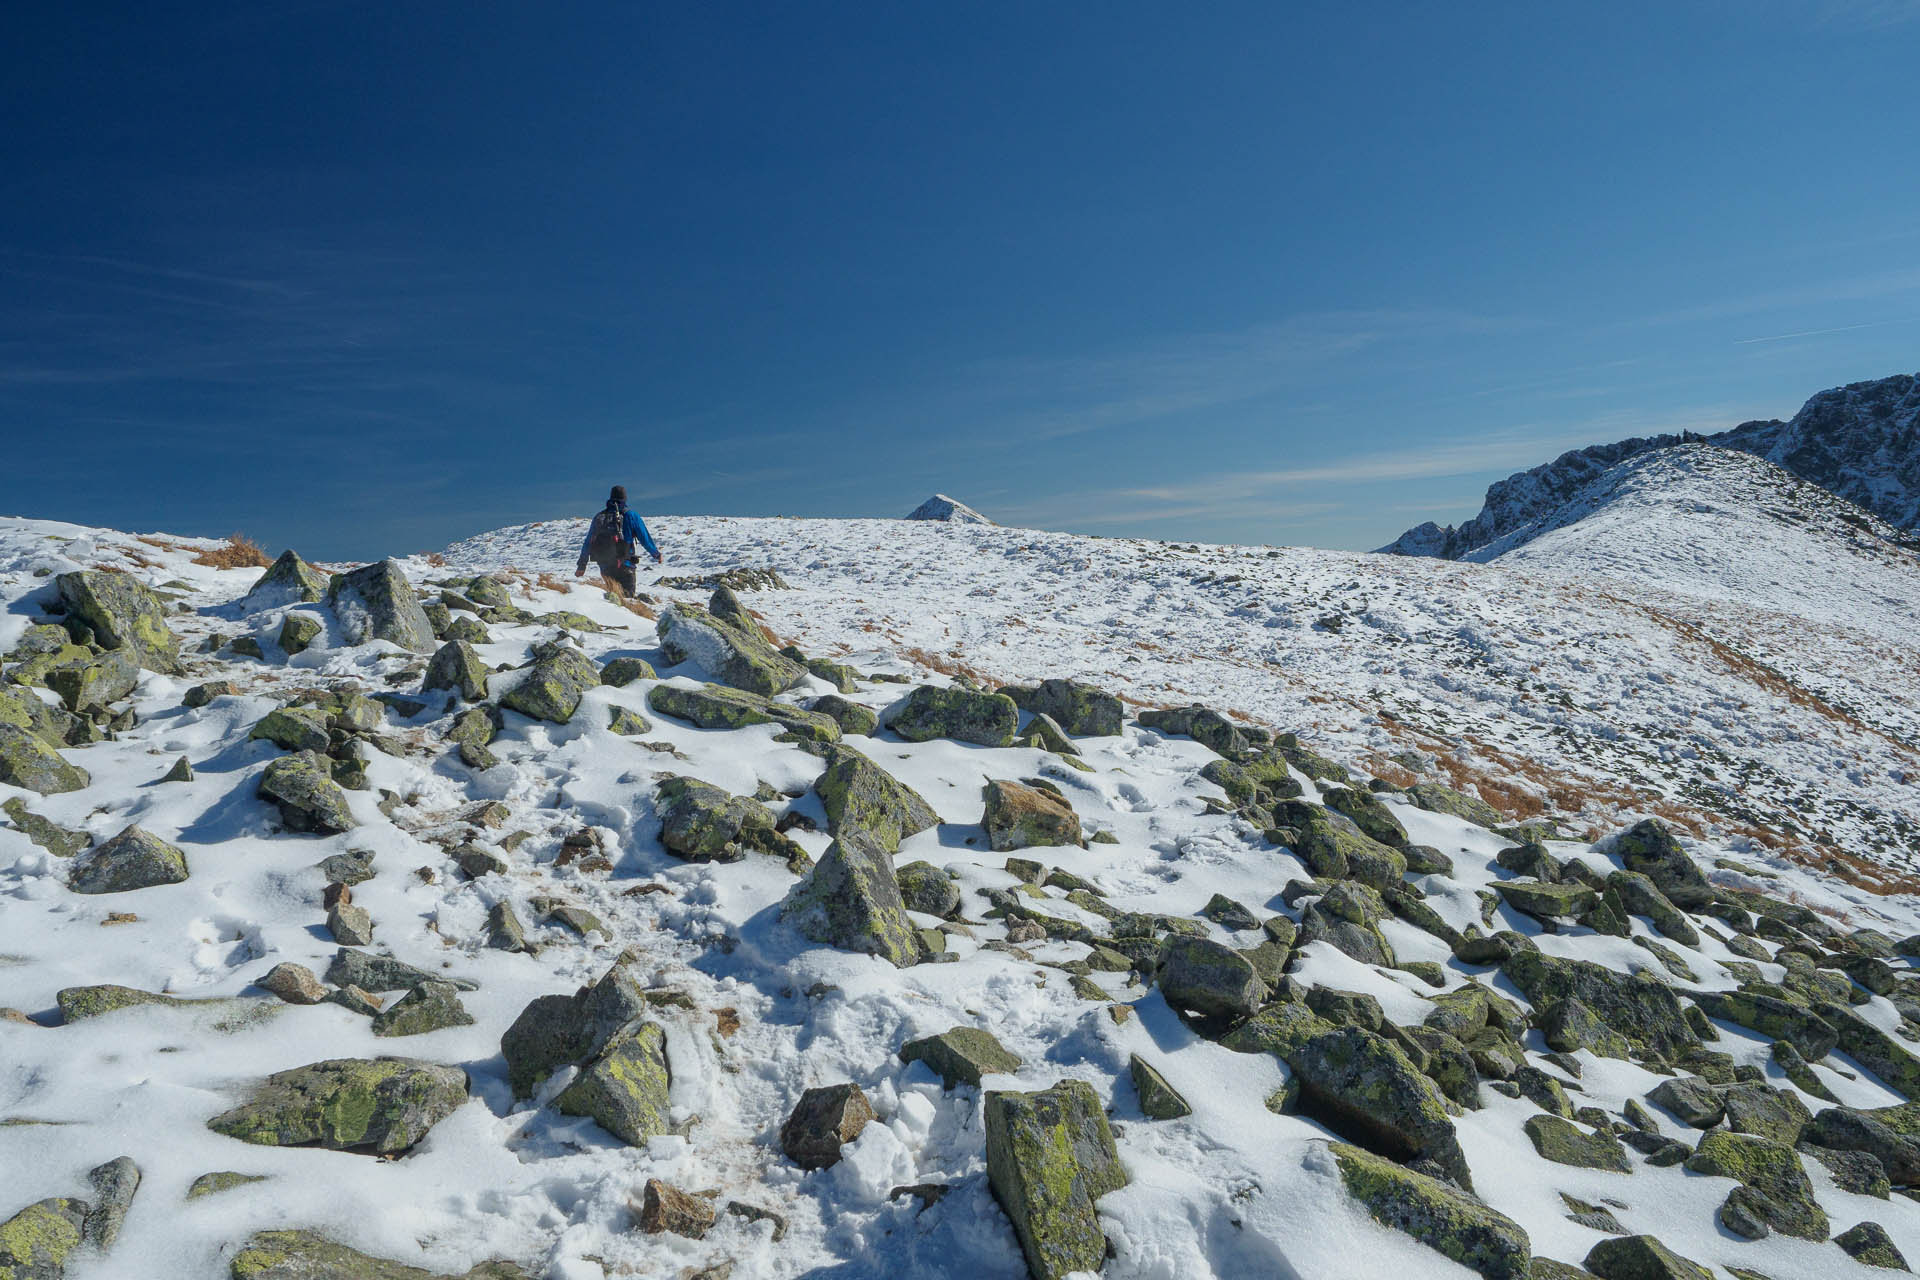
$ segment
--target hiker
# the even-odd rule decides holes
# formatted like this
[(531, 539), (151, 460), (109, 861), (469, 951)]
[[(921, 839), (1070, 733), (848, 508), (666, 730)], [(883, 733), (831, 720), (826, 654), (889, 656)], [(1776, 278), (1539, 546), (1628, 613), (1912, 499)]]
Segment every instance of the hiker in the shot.
[(625, 595), (631, 596), (637, 592), (636, 545), (644, 547), (655, 563), (661, 563), (662, 557), (643, 520), (627, 508), (625, 486), (614, 485), (603, 510), (595, 515), (590, 523), (576, 567), (576, 577), (582, 576), (590, 558), (595, 562), (604, 578), (615, 584)]

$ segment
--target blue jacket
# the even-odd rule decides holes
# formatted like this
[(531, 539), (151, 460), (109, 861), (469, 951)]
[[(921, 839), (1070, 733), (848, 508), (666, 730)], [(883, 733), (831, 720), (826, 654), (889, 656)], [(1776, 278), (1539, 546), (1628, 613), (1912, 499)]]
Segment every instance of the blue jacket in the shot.
[[(621, 540), (642, 546), (649, 555), (655, 557), (659, 555), (657, 548), (643, 520), (629, 509), (622, 508), (623, 519)], [(589, 559), (589, 548), (591, 540), (591, 521), (588, 532), (583, 541), (577, 564), (584, 567)]]

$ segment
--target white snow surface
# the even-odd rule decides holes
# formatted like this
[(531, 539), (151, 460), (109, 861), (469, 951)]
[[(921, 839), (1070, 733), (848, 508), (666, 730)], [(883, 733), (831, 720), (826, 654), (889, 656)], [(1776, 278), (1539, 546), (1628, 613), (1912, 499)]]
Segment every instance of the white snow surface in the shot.
[[(193, 874), (182, 884), (91, 898), (67, 890), (63, 861), (0, 826), (0, 1000), (44, 1025), (0, 1021), (0, 1218), (46, 1195), (84, 1195), (87, 1168), (129, 1154), (146, 1175), (117, 1247), (69, 1267), (71, 1280), (221, 1275), (236, 1244), (263, 1227), (308, 1226), (372, 1253), (448, 1273), (500, 1256), (552, 1280), (683, 1274), (728, 1261), (746, 1277), (1021, 1277), (1026, 1266), (985, 1181), (980, 1094), (897, 1060), (904, 1040), (957, 1025), (989, 1028), (1024, 1064), (988, 1087), (1031, 1089), (1084, 1078), (1108, 1105), (1129, 1185), (1099, 1202), (1115, 1279), (1463, 1277), (1470, 1273), (1370, 1217), (1341, 1190), (1322, 1127), (1265, 1110), (1286, 1069), (1197, 1037), (1154, 991), (1096, 972), (1128, 1020), (1076, 996), (1056, 967), (1085, 949), (1051, 942), (1026, 959), (979, 945), (1005, 933), (995, 920), (951, 940), (959, 962), (908, 968), (808, 944), (777, 919), (792, 877), (772, 859), (689, 865), (664, 852), (650, 794), (658, 776), (686, 772), (745, 795), (766, 783), (817, 820), (816, 760), (762, 727), (703, 732), (660, 715), (638, 741), (605, 731), (611, 708), (643, 710), (650, 681), (596, 689), (564, 727), (506, 714), (497, 768), (475, 774), (439, 745), (442, 705), (384, 727), (407, 751), (368, 759), (373, 791), (348, 793), (361, 826), (340, 837), (287, 835), (253, 789), (274, 748), (245, 735), (281, 694), (342, 680), (411, 692), (415, 658), (379, 644), (278, 653), (279, 612), (233, 616), (257, 572), (192, 566), (196, 541), (0, 519), (0, 653), (52, 598), (50, 572), (108, 564), (178, 594), (187, 674), (141, 676), (134, 729), (66, 754), (94, 778), (83, 792), (25, 799), (35, 812), (103, 839), (135, 822), (185, 849)], [(1915, 678), (1871, 614), (1911, 608), (1913, 580), (1895, 575), (1828, 621), (1770, 604), (1737, 625), (1697, 597), (1550, 572), (1285, 549), (1177, 546), (971, 525), (666, 517), (653, 522), (674, 575), (771, 565), (795, 588), (745, 596), (772, 629), (818, 655), (940, 683), (935, 665), (1006, 679), (1077, 675), (1144, 702), (1202, 701), (1303, 736), (1356, 769), (1409, 750), (1551, 802), (1563, 825), (1609, 831), (1657, 805), (1696, 824), (1692, 851), (1713, 874), (1900, 937), (1920, 930), (1913, 899), (1877, 896), (1789, 860), (1779, 814), (1891, 865), (1906, 855)], [(1113, 843), (1024, 852), (1096, 882), (1119, 908), (1191, 916), (1216, 892), (1270, 915), (1305, 867), (1236, 817), (1210, 811), (1204, 747), (1130, 726), (1118, 737), (1079, 740), (1089, 774), (1036, 750), (856, 738), (853, 743), (924, 795), (945, 820), (899, 852), (952, 870), (977, 923), (981, 888), (1015, 884), (979, 828), (984, 780), (1044, 775)], [(1482, 1197), (1527, 1227), (1537, 1255), (1577, 1262), (1601, 1235), (1568, 1220), (1559, 1192), (1608, 1203), (1622, 1222), (1703, 1263), (1783, 1275), (1874, 1276), (1828, 1244), (1732, 1238), (1713, 1219), (1726, 1182), (1639, 1163), (1629, 1176), (1542, 1161), (1520, 1129), (1532, 1105), (1493, 1094), (1456, 1122)], [(625, 951), (646, 984), (684, 992), (693, 1008), (663, 1007), (681, 1137), (633, 1148), (548, 1106), (511, 1100), (497, 1042), (528, 1001), (597, 979)], [(216, 1030), (229, 1009), (133, 1009), (61, 1028), (52, 1007), (60, 988), (107, 981), (185, 997), (260, 999), (252, 983), (283, 960), (323, 971), (334, 948), (322, 924), (320, 859), (369, 850), (378, 874), (353, 895), (376, 919), (377, 949), (472, 982), (473, 1026), (384, 1041), (344, 1008), (261, 1005), (270, 1015)], [(321, 1059), (396, 1053), (464, 1066), (473, 1097), (402, 1159), (244, 1145), (203, 1127), (260, 1076)], [(580, 611), (611, 629), (581, 638), (591, 656), (661, 659), (653, 625), (564, 574), (578, 548), (582, 522), (560, 521), (489, 533), (402, 566), (418, 583), (495, 572), (525, 609)], [(880, 1116), (834, 1169), (803, 1174), (778, 1152), (777, 1129), (806, 1087), (847, 1080), (865, 1087)], [(1411, 837), (1454, 858), (1453, 879), (1425, 878), (1430, 905), (1459, 927), (1477, 918), (1504, 836), (1395, 802)], [(777, 1210), (788, 1233), (726, 1214), (702, 1241), (639, 1233), (633, 1208), (648, 1177)], [(1416, 1018), (1433, 989), (1314, 944), (1303, 953), (1302, 980), (1375, 994), (1395, 1019)], [(525, 830), (508, 875), (466, 881), (447, 855), (472, 804), (495, 798), (513, 815), (482, 844)], [(1869, 1217), (1920, 1258), (1920, 1210), (1842, 1192), (1808, 1162), (1836, 1232)], [(1553, 935), (1501, 907), (1501, 921), (1557, 953), (1644, 968), (1647, 951), (1578, 929)], [(1661, 1077), (1586, 1054), (1574, 1101), (1617, 1111)], [(1150, 1059), (1195, 1106), (1189, 1119), (1146, 1121), (1126, 1077), (1131, 1053)], [(546, 945), (536, 958), (485, 949), (484, 915), (504, 896)], [(613, 930), (608, 941), (532, 924), (538, 894), (586, 906)], [(552, 627), (494, 624), (484, 661), (519, 664)], [(1403, 959), (1441, 962), (1449, 988), (1468, 979), (1436, 938), (1395, 927)], [(1870, 1076), (1822, 1067), (1821, 1079), (1856, 1106), (1899, 1100)], [(557, 863), (563, 837), (587, 826), (604, 842), (611, 871)], [(1711, 936), (1686, 957), (1705, 988), (1733, 986), (1725, 943)], [(214, 662), (199, 643), (241, 625), (268, 658)], [(213, 1169), (265, 1175), (266, 1181), (187, 1203), (187, 1184)], [(1752, 1036), (1723, 1027), (1720, 1048), (1789, 1088)], [(1764, 675), (1719, 653), (1749, 628), (1773, 640)], [(185, 688), (212, 677), (237, 679), (244, 692), (185, 710)], [(952, 1184), (930, 1208), (891, 1190), (921, 1181)], [(866, 682), (853, 698), (884, 710), (906, 687)], [(156, 781), (184, 753), (197, 771), (191, 784)], [(1813, 594), (1859, 590), (1812, 565)], [(654, 587), (655, 602), (705, 599), (705, 590)], [(1899, 1015), (1877, 996), (1862, 1011), (1889, 1028)], [(403, 797), (390, 822), (375, 806), (381, 788)], [(1611, 865), (1579, 842), (1552, 850)], [(827, 837), (793, 831), (817, 857)], [(704, 679), (690, 663), (659, 678)]]

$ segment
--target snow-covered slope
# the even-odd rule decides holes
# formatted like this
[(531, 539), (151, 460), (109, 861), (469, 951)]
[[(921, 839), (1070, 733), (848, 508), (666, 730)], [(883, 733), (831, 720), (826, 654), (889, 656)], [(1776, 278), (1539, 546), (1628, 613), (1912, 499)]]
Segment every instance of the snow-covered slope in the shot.
[(941, 522), (963, 524), (991, 524), (995, 523), (967, 505), (943, 494), (936, 493), (907, 515), (906, 520)]
[(1423, 522), (1380, 550), (1392, 554), (1450, 559), (1487, 559), (1479, 552), (1492, 545), (1516, 546), (1516, 533), (1558, 522), (1557, 512), (1608, 470), (1635, 456), (1699, 442), (1758, 456), (1910, 533), (1920, 529), (1920, 375), (1902, 375), (1825, 390), (1809, 399), (1791, 421), (1751, 421), (1712, 436), (1645, 436), (1569, 451), (1554, 460), (1490, 485), (1481, 513), (1458, 527)]
[[(1315, 910), (1309, 863), (1227, 799), (1215, 754), (1191, 738), (1138, 726), (1074, 742), (1085, 770), (1044, 749), (853, 734), (857, 747), (927, 799), (941, 823), (904, 841), (894, 865), (925, 861), (952, 874), (964, 918), (940, 935), (951, 961), (906, 967), (802, 939), (779, 913), (795, 875), (775, 857), (691, 863), (666, 852), (655, 785), (684, 774), (766, 802), (808, 856), (828, 853), (817, 757), (769, 724), (702, 730), (650, 707), (658, 688), (695, 689), (711, 672), (667, 664), (656, 623), (567, 576), (582, 534), (577, 520), (498, 530), (401, 567), (469, 627), (482, 573), (523, 613), (495, 612), (473, 646), (500, 686), (564, 627), (594, 662), (641, 657), (659, 673), (589, 689), (564, 724), (501, 711), (489, 766), (449, 750), (451, 696), (420, 697), (422, 658), (383, 642), (341, 645), (322, 605), (240, 609), (257, 572), (193, 564), (207, 543), (0, 520), (0, 655), (15, 650), (69, 569), (110, 566), (166, 594), (185, 670), (141, 673), (110, 738), (62, 753), (92, 775), (84, 789), (43, 796), (0, 784), (0, 798), (97, 842), (134, 822), (185, 851), (186, 881), (95, 897), (68, 888), (73, 862), (37, 844), (11, 814), (0, 830), (0, 1004), (32, 1016), (0, 1020), (0, 1221), (43, 1197), (88, 1195), (87, 1170), (126, 1154), (145, 1174), (114, 1248), (74, 1254), (69, 1279), (222, 1275), (253, 1231), (309, 1228), (373, 1254), (451, 1274), (496, 1257), (549, 1280), (631, 1276), (1021, 1277), (1028, 1263), (987, 1179), (984, 1092), (899, 1059), (905, 1041), (958, 1026), (989, 1030), (1020, 1063), (984, 1077), (988, 1091), (1083, 1081), (1108, 1113), (1125, 1184), (1097, 1201), (1110, 1278), (1466, 1276), (1472, 1273), (1367, 1211), (1344, 1187), (1326, 1126), (1281, 1103), (1293, 1070), (1268, 1052), (1236, 1052), (1170, 1006), (1150, 969), (1114, 970), (1084, 943), (1014, 934), (996, 900), (1129, 937), (1084, 902), (1249, 950), (1269, 934), (1209, 907), (1222, 894), (1284, 934)], [(1363, 779), (1456, 781), (1518, 818), (1546, 814), (1573, 837), (1547, 849), (1602, 876), (1621, 865), (1614, 844), (1585, 842), (1652, 813), (1674, 822), (1713, 883), (1808, 907), (1803, 926), (1840, 947), (1822, 919), (1905, 937), (1920, 930), (1913, 899), (1877, 896), (1804, 864), (1827, 860), (1857, 878), (1912, 855), (1916, 673), (1867, 612), (1910, 610), (1910, 597), (1857, 600), (1851, 623), (1793, 614), (1803, 662), (1760, 662), (1676, 611), (1690, 599), (1551, 571), (1266, 548), (1186, 547), (966, 525), (665, 517), (653, 523), (675, 585), (648, 587), (655, 607), (708, 598), (699, 576), (770, 566), (792, 586), (743, 596), (778, 636), (867, 674), (845, 697), (886, 716), (912, 682), (1078, 676), (1141, 705), (1198, 701), (1304, 740)], [(1537, 1029), (1524, 1034), (1525, 1087), (1486, 1080), (1477, 1106), (1446, 1117), (1482, 1201), (1526, 1230), (1534, 1256), (1577, 1262), (1609, 1235), (1570, 1196), (1702, 1263), (1778, 1275), (1872, 1276), (1825, 1239), (1738, 1239), (1715, 1218), (1731, 1182), (1628, 1154), (1628, 1173), (1546, 1160), (1527, 1134), (1556, 1088), (1615, 1123), (1668, 1076), (1588, 1049), (1550, 1056)], [(1736, 935), (1729, 911), (1682, 944), (1634, 916), (1622, 937), (1524, 915), (1496, 898), (1510, 838), (1386, 794), (1385, 810), (1452, 865), (1404, 881), (1446, 929), (1509, 929), (1545, 952), (1706, 992), (1789, 973), (1776, 934)], [(645, 990), (671, 1066), (670, 1133), (633, 1146), (553, 1105), (575, 1068), (516, 1101), (500, 1039), (531, 1002), (595, 982), (617, 967)], [(388, 1053), (464, 1069), (471, 1094), (401, 1158), (242, 1142), (205, 1127), (269, 1072)], [(361, 852), (374, 874), (351, 890), (383, 952), (455, 981), (472, 1023), (387, 1039), (343, 1005), (280, 1006), (254, 985), (279, 963), (328, 968), (321, 860)], [(353, 829), (319, 837), (286, 831), (256, 789), (280, 750), (250, 732), (302, 690), (398, 694), (358, 751), (369, 789), (347, 792)], [(1292, 992), (1363, 992), (1395, 1026), (1418, 1027), (1442, 986), (1520, 994), (1507, 977), (1396, 916), (1378, 926), (1404, 968), (1365, 962), (1323, 939), (1291, 951)], [(982, 783), (1024, 777), (1058, 788), (1091, 841), (1016, 852), (1078, 879), (1025, 889), (983, 830)], [(806, 1173), (783, 1155), (779, 1129), (806, 1088), (858, 1083), (877, 1115), (832, 1168)], [(1911, 1201), (1841, 1189), (1823, 1163), (1791, 1154), (1837, 1233), (1871, 1218), (1916, 1257), (1920, 1217)], [(781, 1223), (723, 1211), (703, 1239), (638, 1230), (636, 1207), (650, 1178), (778, 1215)], [(1702, 1069), (1740, 1071), (1817, 1111), (1761, 1037), (1723, 1022)], [(222, 1004), (133, 1008), (60, 1026), (56, 992), (102, 982)], [(1837, 1050), (1799, 1078), (1857, 1108), (1898, 1102), (1896, 1091)], [(1129, 1071), (1136, 1055), (1161, 1072), (1193, 1114), (1149, 1120)], [(489, 946), (489, 915), (506, 903), (527, 924), (533, 955)], [(315, 646), (289, 657), (277, 642), (290, 611), (324, 624)], [(1860, 1015), (1888, 1033), (1902, 1029), (1902, 1006), (1861, 990)], [(219, 1170), (265, 1179), (189, 1201), (189, 1184)], [(1690, 1146), (1699, 1135), (1662, 1109), (1647, 1123)], [(235, 688), (190, 708), (185, 691), (215, 678)], [(605, 932), (565, 928), (561, 906), (592, 912)], [(1326, 797), (1324, 773), (1291, 775), (1309, 802)], [(807, 701), (831, 688), (813, 676), (789, 696)], [(160, 781), (182, 755), (194, 779)], [(502, 868), (471, 874), (476, 848)]]

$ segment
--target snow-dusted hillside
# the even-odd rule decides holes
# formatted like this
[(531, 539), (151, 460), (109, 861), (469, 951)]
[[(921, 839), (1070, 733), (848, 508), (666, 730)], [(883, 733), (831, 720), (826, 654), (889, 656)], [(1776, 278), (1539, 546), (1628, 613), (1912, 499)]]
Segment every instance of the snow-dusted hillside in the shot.
[[(491, 679), (495, 714), (424, 681), (427, 656), (382, 639), (350, 644), (334, 611), (290, 588), (247, 596), (260, 573), (194, 564), (210, 543), (0, 520), (0, 668), (31, 676), (65, 573), (107, 567), (160, 593), (181, 652), (136, 671), (121, 648), (59, 656), (105, 682), (32, 677), (104, 701), (56, 754), (88, 775), (75, 789), (0, 787), (0, 1156), (0, 1251), (107, 1227), (68, 1203), (13, 1217), (49, 1197), (94, 1197), (87, 1171), (127, 1155), (143, 1174), (113, 1246), (68, 1254), (66, 1277), (374, 1275), (289, 1262), (281, 1227), (445, 1274), (498, 1258), (535, 1277), (1022, 1277), (1031, 1265), (990, 1164), (997, 1093), (1081, 1082), (1115, 1145), (1095, 1203), (1069, 1225), (1107, 1278), (1452, 1276), (1525, 1274), (1527, 1256), (1609, 1267), (1607, 1241), (1648, 1234), (1698, 1263), (1774, 1275), (1862, 1276), (1860, 1222), (1920, 1257), (1920, 1212), (1859, 1159), (1767, 1147), (1805, 1182), (1742, 1200), (1714, 1152), (1798, 1130), (1800, 1111), (1891, 1106), (1920, 987), (1886, 942), (1920, 932), (1920, 910), (1807, 867), (1828, 857), (1857, 880), (1912, 856), (1915, 677), (1882, 626), (1914, 599), (1895, 570), (1870, 599), (1809, 540), (1832, 617), (1780, 593), (1755, 618), (1792, 619), (1802, 663), (1752, 658), (1701, 621), (1712, 601), (1550, 570), (1261, 548), (1177, 546), (944, 523), (659, 518), (667, 563), (640, 612), (567, 575), (582, 536), (577, 520), (497, 531), (398, 566), (473, 650), (453, 681)], [(904, 965), (803, 935), (782, 907), (835, 861), (821, 751), (768, 722), (699, 729), (674, 712), (725, 659), (709, 638), (669, 650), (713, 573), (760, 567), (743, 602), (815, 662), (767, 710), (823, 734), (800, 709), (846, 684), (835, 733), (924, 798), (937, 822), (906, 836), (891, 861), (958, 895), (950, 909), (907, 917), (925, 961)], [(396, 1156), (245, 1141), (207, 1127), (274, 1072), (394, 1053), (467, 1083)], [(672, 1076), (658, 1114), (592, 1112), (647, 1131), (632, 1143), (566, 1105), (582, 1079), (643, 1093), (652, 1077), (587, 1056), (552, 1022), (555, 1075), (516, 1098), (508, 1029), (588, 983), (632, 994)], [(1127, 723), (1109, 732), (988, 743), (897, 732), (908, 688), (958, 675), (993, 684), (1071, 675), (1129, 700)], [(345, 950), (420, 967), (381, 997), (471, 1017), (392, 1037), (330, 973), (322, 1004), (282, 1003), (257, 985), (283, 963), (325, 974), (362, 925), (374, 939)], [(875, 1113), (830, 1169), (800, 1168), (781, 1131), (808, 1088), (852, 1083)], [(762, 798), (769, 825), (705, 862), (668, 852), (672, 776), (723, 787), (706, 821)], [(1711, 996), (1746, 982), (1832, 1006), (1847, 1049), (1807, 1038), (1808, 1066)], [(1137, 723), (1141, 707), (1199, 701), (1251, 731), (1297, 731), (1310, 751), (1213, 740), (1269, 779), (1253, 790), (1194, 735)], [(259, 791), (268, 772), (305, 759), (347, 782), (345, 831), (304, 835)], [(1517, 855), (1514, 837), (1411, 802), (1391, 782), (1475, 786), (1511, 820), (1546, 815), (1569, 837)], [(1410, 1160), (1424, 1173), (1373, 1172), (1471, 1217), (1480, 1236), (1428, 1231), (1350, 1172), (1336, 1137)], [(129, 823), (180, 849), (185, 877), (106, 894), (76, 892)], [(1534, 979), (1530, 951), (1594, 962), (1598, 1018), (1636, 1027), (1633, 1062)], [(982, 785), (1021, 780), (1062, 842), (993, 852)], [(989, 1032), (1011, 1056), (952, 1088), (902, 1046), (956, 1028)], [(1351, 806), (1399, 849), (1327, 862), (1324, 801)], [(705, 1235), (645, 1230), (651, 1179), (718, 1211)], [(1678, 1071), (1726, 1112), (1706, 1138), (1651, 1094)], [(1365, 1088), (1307, 1050), (1356, 1047), (1398, 1090), (1356, 1116)], [(1652, 814), (1701, 839), (1650, 860), (1611, 835)], [(55, 723), (52, 689), (11, 685), (0, 709)], [(379, 574), (354, 580), (354, 622), (378, 627)], [(128, 1006), (97, 983), (209, 1004)], [(1642, 865), (1691, 912), (1615, 878)], [(364, 1100), (324, 1110), (336, 1129), (384, 1112)], [(330, 879), (368, 919), (327, 916)], [(286, 738), (318, 733), (313, 758), (260, 736)], [(1676, 991), (1727, 1014), (1682, 1016)]]

